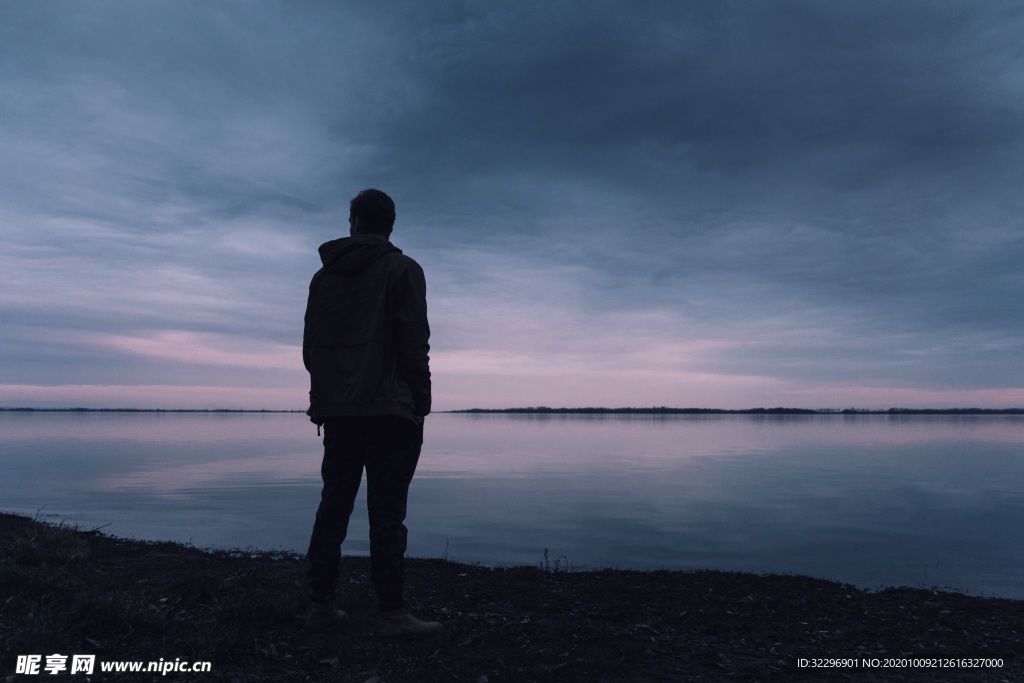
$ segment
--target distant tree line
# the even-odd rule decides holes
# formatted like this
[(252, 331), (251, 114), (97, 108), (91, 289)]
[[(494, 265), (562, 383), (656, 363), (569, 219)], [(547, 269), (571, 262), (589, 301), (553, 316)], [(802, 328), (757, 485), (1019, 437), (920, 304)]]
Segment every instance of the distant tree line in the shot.
[(0, 412), (117, 412), (122, 413), (126, 412), (133, 413), (305, 413), (305, 410), (281, 410), (259, 409), (173, 409), (151, 408), (86, 408), (82, 407), (70, 408), (45, 408), (23, 407), (0, 407)]
[(866, 409), (849, 408), (843, 409), (813, 409), (776, 407), (772, 408), (730, 409), (653, 407), (627, 407), (615, 408), (595, 407), (555, 408), (544, 406), (505, 408), (494, 409), (476, 408), (447, 411), (443, 412), (476, 414), (487, 413), (516, 414), (641, 414), (645, 415), (672, 414), (750, 414), (781, 415), (828, 415), (832, 414), (851, 415), (994, 415), (1008, 415), (1024, 414), (1024, 408), (993, 409), (981, 408), (922, 409), (912, 408)]

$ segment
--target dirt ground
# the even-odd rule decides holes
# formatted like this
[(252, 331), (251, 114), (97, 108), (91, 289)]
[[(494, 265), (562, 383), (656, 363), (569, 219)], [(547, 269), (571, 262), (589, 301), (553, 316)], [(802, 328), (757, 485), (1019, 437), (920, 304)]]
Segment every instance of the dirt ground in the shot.
[[(874, 592), (805, 577), (713, 572), (564, 571), (562, 567), (489, 568), (421, 558), (408, 560), (408, 598), (418, 616), (445, 623), (445, 635), (427, 640), (382, 641), (372, 633), (373, 598), (367, 557), (345, 557), (338, 604), (352, 615), (348, 626), (333, 632), (308, 632), (304, 627), (304, 560), (291, 554), (249, 552), (212, 552), (174, 544), (131, 541), (0, 514), (0, 680), (316, 681), (395, 683), (421, 681), (513, 682), (544, 681), (1024, 681), (1024, 602), (926, 590), (892, 589)], [(17, 675), (17, 655), (96, 655), (94, 674)], [(210, 661), (208, 673), (128, 674), (101, 673), (100, 661)]]

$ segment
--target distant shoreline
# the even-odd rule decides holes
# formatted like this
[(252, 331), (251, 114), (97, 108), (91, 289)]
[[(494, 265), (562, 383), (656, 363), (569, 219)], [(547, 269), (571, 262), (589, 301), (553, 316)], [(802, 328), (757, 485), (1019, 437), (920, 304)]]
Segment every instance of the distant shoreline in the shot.
[(122, 413), (126, 412), (133, 413), (300, 413), (305, 414), (306, 410), (240, 409), (176, 409), (154, 408), (85, 408), (81, 407), (69, 408), (8, 407), (0, 407), (0, 412), (117, 412)]
[(690, 415), (720, 414), (757, 415), (951, 415), (1015, 415), (1024, 414), (1024, 408), (1013, 408), (1001, 409), (979, 408), (924, 409), (912, 408), (862, 409), (851, 408), (839, 409), (769, 408), (735, 409), (692, 408), (654, 407), (648, 408), (552, 408), (542, 407), (492, 409), (479, 408), (445, 411), (449, 413), (472, 414), (587, 414)]
[[(540, 406), (520, 408), (475, 408), (440, 411), (434, 412), (444, 414), (509, 414), (532, 415), (714, 415), (722, 414), (733, 415), (929, 415), (1024, 415), (1024, 408), (959, 408), (937, 409), (908, 408), (870, 409), (847, 408), (843, 409), (767, 408), (735, 409), (652, 407), (624, 407), (616, 408), (594, 407), (559, 408)], [(178, 409), (156, 408), (83, 408), (0, 407), (0, 412), (46, 412), (83, 413), (90, 412), (113, 413), (257, 413), (306, 414), (305, 410), (237, 409)]]

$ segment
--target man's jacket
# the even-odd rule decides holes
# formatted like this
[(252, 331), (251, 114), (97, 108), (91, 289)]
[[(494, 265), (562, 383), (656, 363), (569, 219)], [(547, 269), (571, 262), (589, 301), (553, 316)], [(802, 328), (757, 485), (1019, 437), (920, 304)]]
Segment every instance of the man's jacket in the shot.
[(306, 310), (303, 343), (303, 360), (311, 378), (309, 416), (319, 424), (327, 417), (395, 414), (410, 417), (427, 415), (431, 408), (431, 391), (425, 278), (421, 267), (384, 238), (368, 235), (356, 235), (327, 242), (318, 248), (323, 266), (312, 278)]

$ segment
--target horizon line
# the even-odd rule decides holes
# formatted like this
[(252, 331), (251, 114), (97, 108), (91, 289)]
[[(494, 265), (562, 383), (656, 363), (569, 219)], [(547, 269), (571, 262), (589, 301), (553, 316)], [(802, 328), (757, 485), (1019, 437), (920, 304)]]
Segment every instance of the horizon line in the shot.
[[(529, 407), (489, 408), (470, 408), (432, 411), (436, 414), (751, 414), (809, 415), (816, 414), (1024, 414), (1024, 407), (998, 408), (963, 407), (951, 408), (925, 408), (903, 407), (877, 408), (789, 408), (785, 407), (732, 409), (714, 408), (684, 408), (661, 406), (641, 407), (564, 407), (533, 406)], [(99, 408), (77, 407), (26, 407), (0, 407), (0, 412), (119, 412), (142, 413), (297, 413), (306, 414), (307, 410), (297, 409), (194, 408)]]

